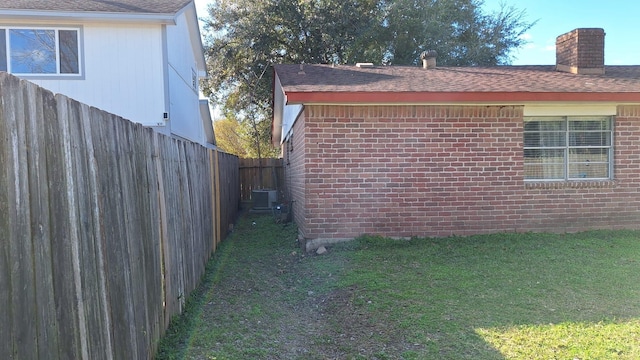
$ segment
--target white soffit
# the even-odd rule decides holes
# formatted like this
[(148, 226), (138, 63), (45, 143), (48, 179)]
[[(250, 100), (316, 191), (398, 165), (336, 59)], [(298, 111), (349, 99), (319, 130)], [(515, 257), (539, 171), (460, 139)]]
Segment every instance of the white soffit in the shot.
[(527, 105), (524, 106), (523, 113), (524, 116), (607, 116), (616, 115), (617, 111), (617, 104), (576, 104), (554, 105)]
[(91, 12), (87, 11), (71, 12), (63, 12), (40, 10), (20, 10), (4, 9), (0, 11), (0, 17), (5, 21), (20, 21), (24, 22), (45, 21), (71, 21), (94, 22), (122, 22), (145, 23), (176, 24), (175, 14), (157, 14), (135, 13), (105, 12)]

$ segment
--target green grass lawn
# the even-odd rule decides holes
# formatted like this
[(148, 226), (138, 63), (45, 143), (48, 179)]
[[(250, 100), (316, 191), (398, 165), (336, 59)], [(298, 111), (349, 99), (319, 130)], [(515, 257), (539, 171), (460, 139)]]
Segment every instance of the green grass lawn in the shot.
[(301, 253), (295, 242), (297, 232), (294, 225), (277, 225), (270, 216), (246, 216), (212, 259), (201, 288), (189, 299), (186, 315), (173, 321), (167, 336), (160, 345), (158, 359), (640, 359), (640, 231), (602, 231), (573, 234), (503, 234), (435, 239), (393, 240), (369, 236), (331, 247), (329, 253), (321, 256)]

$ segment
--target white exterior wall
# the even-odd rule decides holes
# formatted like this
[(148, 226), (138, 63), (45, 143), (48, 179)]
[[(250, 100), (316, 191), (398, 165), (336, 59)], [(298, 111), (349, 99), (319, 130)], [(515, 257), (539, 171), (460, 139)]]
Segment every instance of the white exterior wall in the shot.
[[(24, 77), (29, 80), (56, 93), (60, 93), (82, 102), (147, 126), (154, 126), (163, 123), (163, 114), (169, 110), (165, 103), (165, 89), (163, 61), (162, 24), (97, 24), (91, 23), (82, 26), (81, 46), (83, 57), (82, 63), (85, 75), (83, 79), (43, 79)], [(58, 25), (71, 25), (67, 23)]]
[[(90, 20), (12, 19), (0, 20), (3, 25), (45, 27), (78, 27), (80, 31), (80, 64), (82, 76), (21, 76), (55, 93), (60, 93), (87, 104), (115, 114), (134, 122), (149, 126), (166, 135), (175, 135), (211, 147), (215, 141), (209, 112), (201, 112), (198, 83), (193, 87), (193, 73), (197, 80), (206, 76), (205, 66), (195, 6), (191, 3), (176, 14), (175, 23), (167, 23), (167, 19), (147, 22), (129, 21)], [(166, 112), (168, 121), (164, 117)]]
[[(168, 66), (169, 103), (169, 113), (170, 119), (169, 124), (171, 132), (176, 135), (198, 143), (206, 143), (200, 111), (198, 83), (198, 69), (194, 52), (189, 34), (186, 11), (178, 15), (175, 26), (167, 25), (166, 30)], [(196, 88), (193, 87), (193, 76), (194, 72), (196, 77)]]

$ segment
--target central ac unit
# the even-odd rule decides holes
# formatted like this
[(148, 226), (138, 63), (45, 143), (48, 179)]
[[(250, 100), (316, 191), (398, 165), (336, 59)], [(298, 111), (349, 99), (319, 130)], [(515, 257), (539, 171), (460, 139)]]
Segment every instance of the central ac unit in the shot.
[(253, 190), (252, 192), (253, 208), (258, 210), (263, 209), (271, 209), (277, 202), (277, 190)]

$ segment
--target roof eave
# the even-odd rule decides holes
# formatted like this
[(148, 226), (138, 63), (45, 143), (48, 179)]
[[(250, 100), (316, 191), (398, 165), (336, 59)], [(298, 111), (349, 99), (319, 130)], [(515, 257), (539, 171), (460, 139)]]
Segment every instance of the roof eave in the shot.
[(206, 142), (213, 145), (216, 145), (215, 136), (215, 131), (213, 125), (208, 99), (199, 99), (199, 106), (201, 118), (204, 130), (204, 134)]
[(283, 123), (283, 111), (284, 107), (287, 102), (286, 94), (284, 92), (282, 88), (280, 80), (277, 73), (274, 71), (273, 81), (272, 88), (273, 89), (272, 96), (272, 102), (273, 110), (272, 114), (271, 135), (271, 141), (274, 146), (279, 146), (282, 140), (282, 134), (281, 134)]
[(187, 12), (187, 20), (190, 36), (190, 40), (192, 43), (192, 47), (196, 53), (194, 54), (198, 71), (198, 77), (201, 79), (205, 79), (208, 77), (206, 64), (205, 51), (202, 43), (202, 39), (198, 19), (197, 9), (193, 0), (178, 13)]
[(286, 91), (287, 104), (374, 104), (459, 103), (511, 103), (534, 102), (611, 102), (640, 103), (640, 92), (304, 92)]
[(2, 9), (0, 12), (0, 16), (3, 20), (54, 21), (84, 21), (99, 22), (103, 21), (114, 22), (157, 23), (164, 24), (176, 24), (175, 13), (135, 13), (113, 12), (70, 11), (22, 10)]

